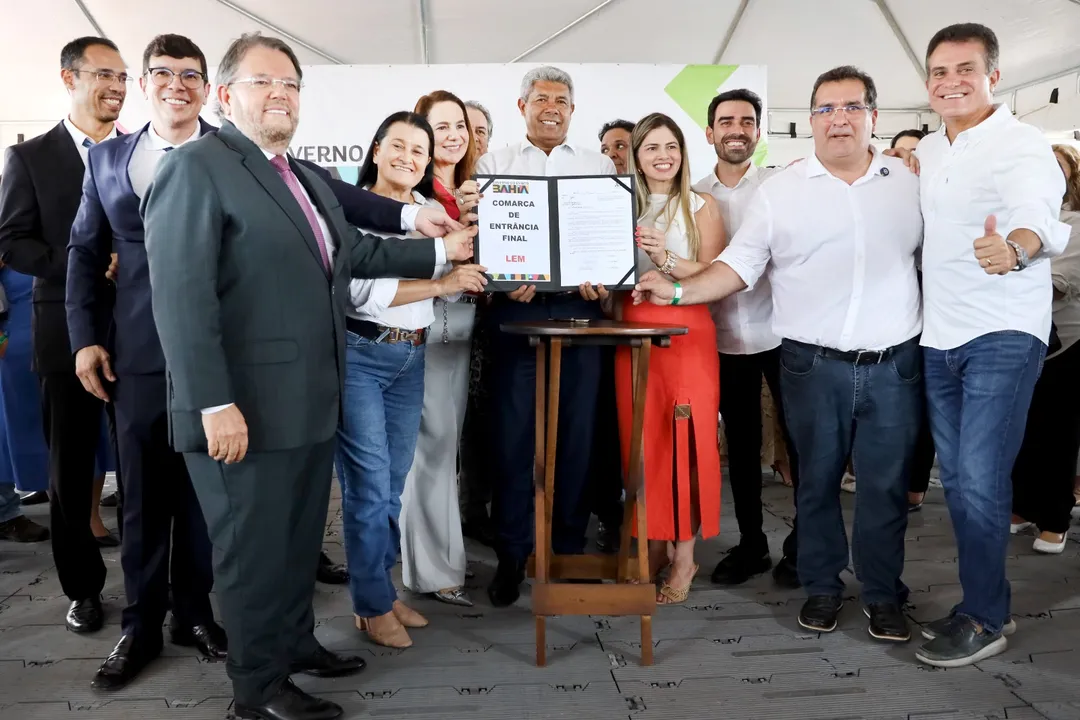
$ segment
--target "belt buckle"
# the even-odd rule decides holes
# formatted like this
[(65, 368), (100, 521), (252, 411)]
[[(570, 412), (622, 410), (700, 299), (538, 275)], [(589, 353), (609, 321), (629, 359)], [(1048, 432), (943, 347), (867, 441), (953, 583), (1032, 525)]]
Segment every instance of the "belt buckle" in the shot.
[(857, 355), (855, 365), (862, 365), (862, 360), (864, 356), (870, 357), (871, 356), (876, 356), (876, 359), (871, 363), (866, 364), (877, 364), (882, 361), (885, 351), (881, 350), (875, 351), (867, 351), (861, 350), (857, 351)]

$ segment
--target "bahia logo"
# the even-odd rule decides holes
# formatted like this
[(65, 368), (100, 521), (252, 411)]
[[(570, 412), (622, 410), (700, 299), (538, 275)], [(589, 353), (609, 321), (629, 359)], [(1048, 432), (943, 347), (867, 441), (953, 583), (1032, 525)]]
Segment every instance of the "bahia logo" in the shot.
[(493, 183), (492, 188), (492, 193), (513, 194), (529, 194), (529, 187), (527, 183)]

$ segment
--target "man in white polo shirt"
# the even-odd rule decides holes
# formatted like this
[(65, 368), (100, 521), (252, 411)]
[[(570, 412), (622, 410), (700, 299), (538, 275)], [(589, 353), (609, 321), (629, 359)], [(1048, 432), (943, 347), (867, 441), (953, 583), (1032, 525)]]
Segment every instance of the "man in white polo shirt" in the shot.
[(922, 258), (925, 325), (923, 335), (927, 399), (945, 494), (957, 540), (963, 598), (947, 618), (928, 624), (921, 632), (930, 640), (915, 653), (920, 661), (939, 667), (956, 667), (977, 662), (1005, 650), (1005, 636), (1015, 628), (1010, 616), (1010, 591), (1005, 572), (1012, 496), (1011, 471), (1023, 438), (1032, 392), (1046, 352), (1051, 325), (1052, 279), (1048, 258), (1062, 253), (1068, 241), (1068, 227), (1057, 221), (1065, 184), (1049, 143), (1036, 128), (1016, 121), (1006, 104), (994, 105), (992, 93), (999, 80), (997, 38), (988, 27), (963, 23), (940, 30), (929, 43), (926, 59), (930, 105), (944, 120), (943, 126), (918, 144), (925, 241)]
[(635, 301), (662, 305), (712, 302), (755, 285), (769, 268), (773, 301), (773, 332), (781, 338), (780, 375), (787, 420), (800, 467), (798, 495), (798, 576), (808, 595), (797, 620), (815, 633), (835, 630), (846, 586), (840, 576), (848, 564), (848, 547), (840, 500), (840, 481), (849, 456), (853, 456), (860, 480), (852, 542), (854, 571), (862, 585), (862, 599), (872, 638), (901, 643), (910, 637), (902, 606), (909, 592), (902, 582), (910, 465), (923, 407), (920, 298), (914, 259), (922, 238), (918, 180), (897, 158), (885, 157), (869, 143), (877, 115), (874, 80), (854, 67), (840, 67), (820, 75), (812, 92), (811, 119), (816, 154), (766, 180), (758, 190), (733, 241), (706, 271), (674, 285), (656, 272), (645, 273), (635, 289)]
[[(717, 345), (720, 356), (720, 407), (727, 444), (729, 477), (740, 534), (740, 542), (716, 566), (710, 579), (717, 584), (738, 585), (772, 567), (767, 538), (763, 531), (761, 468), (762, 423), (761, 400), (762, 377), (767, 382), (775, 403), (785, 444), (789, 449), (792, 484), (798, 486), (798, 463), (784, 419), (779, 377), (780, 339), (772, 331), (772, 292), (767, 274), (750, 290), (720, 300), (710, 307), (717, 330)], [(716, 149), (717, 162), (712, 172), (694, 185), (694, 191), (711, 194), (720, 208), (729, 237), (735, 236), (760, 185), (781, 168), (759, 168), (752, 162), (760, 137), (760, 123), (763, 107), (762, 99), (750, 90), (738, 88), (719, 94), (709, 103), (706, 136)], [(783, 543), (783, 556), (772, 573), (777, 582), (785, 587), (797, 587), (797, 528), (793, 528)]]

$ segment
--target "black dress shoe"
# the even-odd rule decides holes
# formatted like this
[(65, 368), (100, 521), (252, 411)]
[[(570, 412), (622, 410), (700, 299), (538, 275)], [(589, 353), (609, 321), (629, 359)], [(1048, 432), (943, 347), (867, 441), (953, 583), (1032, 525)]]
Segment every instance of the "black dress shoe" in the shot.
[(773, 578), (777, 585), (789, 589), (797, 589), (802, 586), (798, 576), (796, 562), (787, 556), (783, 556), (773, 569)]
[(118, 497), (115, 492), (103, 497), (102, 497), (99, 503), (100, 507), (104, 507), (111, 508), (117, 507), (118, 503)]
[(512, 560), (500, 560), (494, 577), (488, 588), (489, 599), (494, 607), (505, 607), (513, 604), (520, 596), (520, 584), (525, 580), (525, 569), (523, 564)]
[(233, 717), (243, 720), (335, 720), (343, 715), (343, 710), (339, 705), (310, 695), (302, 691), (287, 679), (276, 694), (267, 702), (257, 706), (248, 706), (236, 703), (233, 708)]
[(177, 624), (170, 625), (170, 639), (173, 644), (181, 646), (197, 648), (204, 657), (213, 660), (224, 660), (227, 655), (227, 639), (224, 629), (216, 623), (211, 622), (207, 624), (202, 624), (189, 627), (182, 627)]
[(35, 491), (21, 497), (21, 504), (25, 506), (44, 504), (49, 502), (49, 497), (46, 491)]
[(50, 538), (50, 528), (37, 524), (22, 514), (8, 521), (0, 524), (0, 540), (24, 543), (42, 542)]
[(138, 641), (135, 635), (123, 635), (112, 652), (99, 668), (92, 681), (92, 687), (99, 690), (110, 691), (121, 689), (130, 683), (146, 665), (158, 656), (161, 650), (160, 644), (150, 648), (143, 647)]
[(311, 657), (290, 664), (290, 673), (302, 673), (322, 678), (348, 675), (362, 670), (367, 666), (365, 661), (362, 657), (338, 655), (321, 646)]
[(620, 528), (616, 526), (599, 522), (597, 532), (596, 547), (599, 552), (607, 554), (617, 553), (621, 544)]
[(906, 618), (903, 614), (899, 605), (892, 603), (871, 603), (864, 607), (864, 612), (869, 619), (868, 633), (876, 639), (891, 642), (907, 642), (910, 638), (910, 629)]
[(102, 548), (111, 548), (120, 546), (121, 544), (120, 540), (110, 532), (103, 536), (95, 536), (95, 540), (98, 546)]
[(100, 630), (103, 625), (104, 616), (102, 604), (99, 597), (95, 597), (76, 601), (72, 603), (66, 616), (66, 626), (70, 631), (78, 633), (88, 633)]
[(756, 551), (742, 545), (736, 545), (729, 554), (720, 561), (712, 572), (711, 579), (713, 583), (723, 585), (738, 585), (744, 583), (752, 577), (768, 571), (773, 565), (767, 548), (763, 551)]
[(839, 596), (823, 595), (811, 595), (805, 602), (799, 614), (798, 619), (799, 624), (806, 629), (821, 632), (831, 632), (836, 629), (838, 616), (844, 600)]
[(347, 584), (349, 577), (346, 565), (342, 564), (334, 564), (325, 552), (321, 552), (317, 572), (317, 581), (326, 584)]

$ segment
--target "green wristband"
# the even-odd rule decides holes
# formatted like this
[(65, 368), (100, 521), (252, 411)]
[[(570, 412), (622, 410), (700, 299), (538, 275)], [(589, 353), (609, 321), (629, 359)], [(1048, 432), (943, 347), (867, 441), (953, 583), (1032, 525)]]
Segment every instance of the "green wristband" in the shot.
[(674, 282), (674, 289), (675, 291), (670, 304), (673, 305), (678, 305), (681, 299), (682, 295), (682, 288), (680, 282)]

